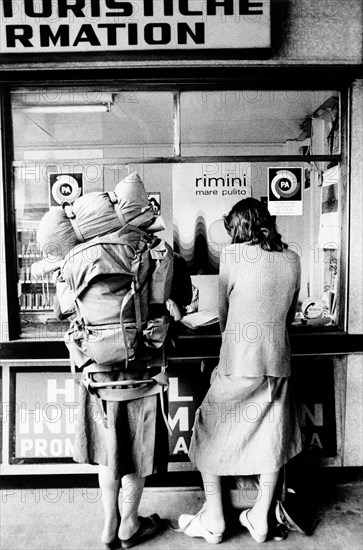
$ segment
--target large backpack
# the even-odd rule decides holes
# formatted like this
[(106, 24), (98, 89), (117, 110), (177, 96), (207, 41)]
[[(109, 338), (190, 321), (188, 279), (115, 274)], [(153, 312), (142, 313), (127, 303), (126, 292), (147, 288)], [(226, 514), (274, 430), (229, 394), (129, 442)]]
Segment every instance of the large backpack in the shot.
[(75, 247), (64, 259), (61, 270), (61, 277), (69, 290), (76, 307), (76, 316), (65, 336), (65, 341), (70, 351), (71, 364), (80, 368), (92, 362), (102, 366), (122, 364), (122, 368), (126, 368), (147, 346), (156, 348), (162, 346), (167, 330), (167, 320), (165, 316), (160, 316), (160, 306), (169, 298), (173, 271), (173, 254), (171, 248), (163, 241), (132, 225), (128, 225), (121, 230), (90, 240)]

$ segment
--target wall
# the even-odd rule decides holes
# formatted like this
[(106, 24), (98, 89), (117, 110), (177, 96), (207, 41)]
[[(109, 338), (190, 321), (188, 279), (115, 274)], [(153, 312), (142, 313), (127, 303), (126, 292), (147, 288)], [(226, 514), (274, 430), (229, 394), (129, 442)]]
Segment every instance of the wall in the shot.
[(359, 354), (348, 356), (347, 378), (346, 385), (345, 435), (344, 440), (343, 466), (363, 466), (363, 439), (362, 435), (363, 431), (362, 421), (363, 417), (363, 355)]
[[(348, 300), (348, 333), (353, 334), (363, 334), (363, 315), (362, 306), (363, 284), (363, 162), (362, 154), (363, 148), (363, 80), (358, 80), (352, 85), (351, 104), (352, 127), (351, 132), (350, 199), (350, 226)], [(363, 429), (362, 423), (363, 415), (363, 355), (351, 355), (348, 359), (347, 380), (344, 461), (344, 466), (363, 466), (363, 441), (362, 437)]]
[(337, 62), (345, 64), (362, 63), (362, 18), (363, 6), (361, 0), (272, 0), (272, 35), (273, 49), (271, 61), (276, 62), (302, 63), (315, 64)]
[(363, 334), (363, 316), (362, 305), (363, 283), (363, 218), (362, 214), (363, 210), (363, 160), (362, 156), (363, 146), (363, 80), (358, 80), (352, 85), (351, 106), (351, 117), (352, 121), (351, 138), (350, 192), (350, 230), (349, 255), (350, 257), (349, 300), (348, 331), (353, 334)]
[[(5, 219), (3, 214), (4, 210), (3, 173), (3, 162), (2, 155), (0, 155), (0, 232), (0, 242), (1, 246), (0, 257), (0, 304), (3, 304), (0, 308), (0, 341), (8, 340), (7, 329), (8, 323), (7, 310), (4, 306), (7, 302), (7, 284), (6, 275), (5, 252), (4, 245), (5, 241), (4, 234), (4, 229)], [(2, 149), (2, 121), (0, 116), (0, 152)], [(0, 102), (2, 99), (2, 92), (0, 88)]]
[[(319, 65), (330, 64), (360, 64), (362, 60), (362, 18), (363, 6), (361, 0), (271, 0), (272, 42), (272, 51), (266, 60), (253, 59), (240, 61), (229, 57), (225, 59), (220, 57), (216, 60), (209, 57), (191, 62), (187, 59), (178, 59), (178, 67), (191, 66), (204, 66), (217, 67), (269, 65), (275, 66), (288, 65), (315, 64)], [(84, 69), (91, 68), (134, 67), (134, 59), (120, 55), (109, 61), (101, 58), (89, 61), (83, 58), (78, 61), (67, 62), (67, 67)], [(138, 67), (174, 66), (175, 62), (169, 56), (163, 59), (141, 55), (138, 61)], [(36, 67), (54, 68), (53, 60), (39, 62)], [(28, 64), (21, 62), (10, 68), (17, 70), (21, 70)], [(0, 70), (9, 70), (9, 64), (0, 62)]]

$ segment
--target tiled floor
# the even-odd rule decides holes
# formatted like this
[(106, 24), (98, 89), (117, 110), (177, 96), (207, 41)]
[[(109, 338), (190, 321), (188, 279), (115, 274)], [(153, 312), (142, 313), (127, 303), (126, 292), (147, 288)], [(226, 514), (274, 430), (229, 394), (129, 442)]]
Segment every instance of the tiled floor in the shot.
[[(50, 489), (4, 489), (1, 493), (1, 533), (0, 546), (1, 550), (88, 550), (104, 548), (98, 540), (102, 524), (102, 508), (99, 489), (94, 488), (54, 488)], [(267, 541), (264, 548), (291, 550), (359, 550), (363, 549), (362, 524), (362, 502), (363, 486), (361, 482), (332, 485), (320, 501), (318, 516), (319, 522), (312, 536), (308, 537), (296, 532), (290, 532), (287, 539), (281, 542)], [(146, 488), (142, 499), (140, 515), (148, 515), (155, 512), (165, 519), (176, 520), (182, 512), (194, 513), (200, 508), (203, 501), (203, 493), (197, 488)], [(153, 539), (142, 544), (137, 548), (175, 550), (213, 548), (203, 539), (192, 539), (171, 530), (166, 530)], [(234, 523), (228, 530), (223, 541), (220, 545), (220, 549), (252, 549), (261, 546), (252, 540), (248, 533)], [(245, 507), (242, 501), (238, 507)]]

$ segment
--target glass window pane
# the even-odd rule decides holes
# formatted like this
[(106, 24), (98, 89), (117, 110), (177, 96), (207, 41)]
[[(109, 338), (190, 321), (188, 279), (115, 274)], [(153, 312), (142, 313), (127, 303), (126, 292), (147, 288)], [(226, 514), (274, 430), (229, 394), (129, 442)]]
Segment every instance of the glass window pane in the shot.
[(21, 337), (33, 339), (61, 339), (68, 326), (68, 321), (60, 322), (55, 319), (53, 311), (55, 288), (53, 273), (35, 278), (31, 270), (32, 265), (42, 259), (40, 244), (36, 239), (40, 220), (49, 209), (49, 175), (54, 174), (60, 175), (62, 170), (67, 172), (71, 169), (82, 175), (84, 186), (87, 191), (113, 191), (117, 183), (127, 176), (130, 172), (137, 171), (151, 200), (158, 205), (158, 212), (164, 217), (166, 228), (157, 235), (172, 244), (173, 233), (172, 218), (172, 165), (167, 163), (163, 164), (104, 165), (100, 168), (93, 165), (79, 163), (71, 167), (59, 164), (28, 164), (17, 162), (15, 168), (16, 208), (18, 275), (18, 291), (20, 306)]
[(35, 92), (17, 92), (13, 94), (13, 110), (15, 159), (34, 158), (34, 154), (43, 158), (77, 158), (77, 154), (86, 159), (85, 151), (90, 150), (89, 160), (93, 160), (95, 151), (102, 158), (126, 159), (173, 155), (173, 95), (169, 92), (94, 92), (67, 90), (69, 91), (42, 91)]
[(98, 191), (112, 191), (118, 182), (133, 171), (139, 170), (142, 179), (146, 178), (145, 187), (151, 192), (162, 193), (163, 211), (167, 211), (169, 201), (166, 182), (170, 182), (171, 176), (166, 174), (167, 168), (136, 164), (131, 161), (147, 157), (171, 156), (173, 152), (173, 94), (169, 92), (87, 92), (61, 89), (52, 91), (14, 92), (12, 96), (12, 106), (14, 149), (14, 172), (17, 242), (18, 270), (18, 293), (20, 305), (21, 337), (41, 339), (62, 338), (68, 323), (56, 321), (53, 311), (55, 286), (52, 272), (35, 278), (30, 267), (42, 257), (37, 235), (40, 219), (54, 206), (59, 206), (61, 200), (54, 191), (62, 178), (76, 185), (82, 194)]
[(340, 151), (339, 128), (339, 94), (335, 91), (272, 91), (239, 90), (235, 91), (214, 91), (182, 92), (181, 97), (181, 139), (183, 156), (216, 155), (273, 155), (336, 154)]
[[(174, 247), (187, 261), (194, 284), (198, 287), (201, 304), (205, 307), (218, 307), (216, 279), (219, 271), (219, 259), (224, 246), (230, 242), (224, 227), (223, 216), (241, 199), (251, 196), (266, 203), (271, 212), (283, 212), (275, 215), (278, 230), (284, 242), (301, 257), (302, 275), (299, 306), (294, 326), (298, 329), (305, 327), (326, 326), (335, 327), (338, 322), (339, 295), (340, 245), (341, 180), (339, 165), (334, 165), (323, 172), (314, 164), (283, 162), (283, 156), (281, 161), (273, 164), (264, 162), (242, 163), (190, 163), (173, 165)], [(298, 183), (298, 192), (289, 196), (284, 186), (285, 197), (280, 193), (278, 200), (272, 191), (276, 172), (287, 176), (296, 175)]]
[[(20, 305), (22, 337), (62, 338), (66, 325), (56, 322), (52, 310), (55, 287), (51, 274), (34, 280), (29, 266), (42, 257), (37, 242), (38, 223), (50, 207), (58, 204), (53, 195), (54, 182), (58, 176), (72, 176), (84, 194), (94, 191), (111, 191), (129, 172), (138, 171), (148, 193), (159, 204), (167, 229), (160, 235), (183, 254), (183, 238), (189, 249), (184, 254), (192, 275), (199, 284), (203, 277), (217, 276), (218, 264), (213, 256), (212, 265), (202, 266), (210, 238), (214, 256), (218, 255), (222, 225), (217, 221), (210, 231), (203, 220), (203, 207), (212, 214), (212, 203), (217, 201), (215, 210), (220, 217), (228, 211), (227, 206), (243, 197), (242, 187), (249, 184), (251, 196), (259, 199), (268, 196), (268, 168), (302, 169), (301, 194), (301, 212), (296, 210), (292, 215), (277, 215), (277, 224), (284, 240), (300, 254), (302, 263), (302, 280), (300, 310), (296, 320), (296, 327), (336, 325), (339, 305), (340, 217), (342, 198), (339, 166), (333, 162), (293, 163), (284, 161), (284, 155), (327, 155), (340, 153), (340, 121), (339, 94), (334, 91), (263, 91), (237, 91), (181, 92), (181, 131), (183, 156), (216, 156), (214, 163), (142, 163), (143, 158), (165, 157), (170, 161), (173, 154), (173, 92), (88, 92), (63, 90), (13, 93), (14, 171), (18, 264), (18, 289)], [(252, 155), (261, 157), (261, 161), (252, 163), (220, 162), (218, 156)], [(275, 164), (264, 162), (265, 155), (276, 155), (282, 159)], [(311, 317), (317, 309), (313, 304), (323, 304), (323, 312), (316, 317)], [(197, 199), (204, 200), (204, 205), (199, 209)], [(179, 214), (186, 207), (185, 217)], [(222, 197), (222, 178), (225, 185)], [(196, 233), (190, 237), (194, 227)]]

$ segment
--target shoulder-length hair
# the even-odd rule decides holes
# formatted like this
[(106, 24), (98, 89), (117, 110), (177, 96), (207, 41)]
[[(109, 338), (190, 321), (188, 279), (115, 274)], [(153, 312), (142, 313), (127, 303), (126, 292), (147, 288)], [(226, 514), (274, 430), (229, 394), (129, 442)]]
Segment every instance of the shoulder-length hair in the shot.
[(263, 250), (270, 251), (282, 251), (287, 248), (286, 244), (282, 242), (281, 237), (277, 230), (275, 222), (265, 205), (256, 199), (252, 198), (247, 198), (236, 203), (228, 214), (224, 216), (224, 224), (226, 229), (232, 240), (232, 243), (247, 243), (251, 245), (260, 245)]

